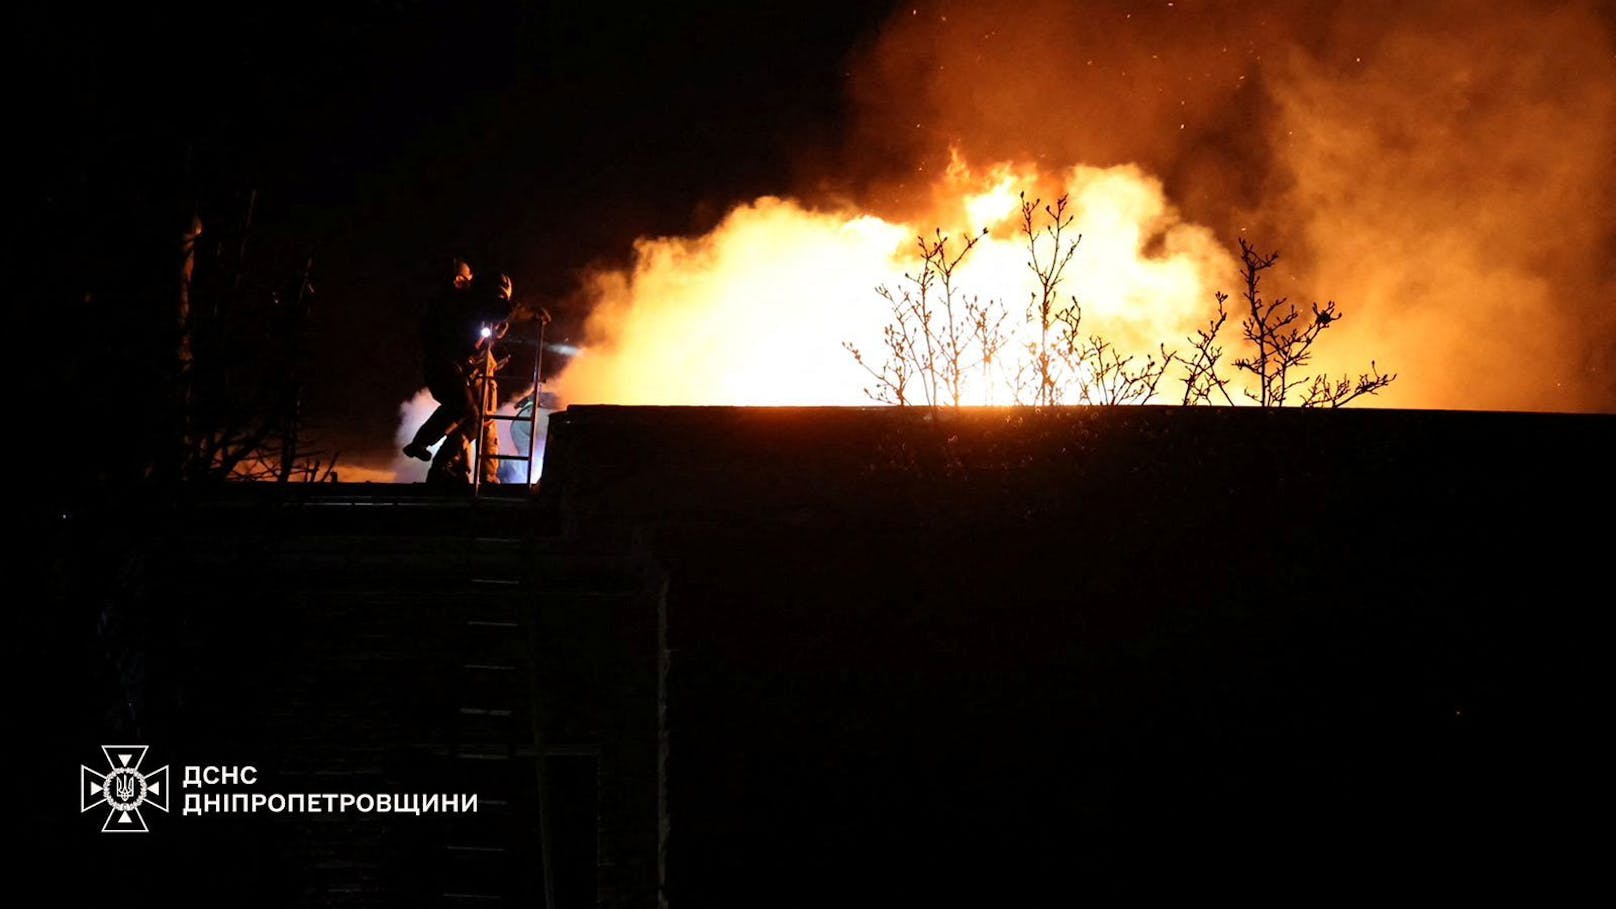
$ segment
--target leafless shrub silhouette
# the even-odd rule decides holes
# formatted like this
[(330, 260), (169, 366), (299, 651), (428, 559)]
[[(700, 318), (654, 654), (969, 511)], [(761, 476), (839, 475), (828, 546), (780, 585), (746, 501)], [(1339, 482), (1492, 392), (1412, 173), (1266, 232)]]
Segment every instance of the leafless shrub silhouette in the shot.
[[(1345, 377), (1337, 381), (1323, 375), (1309, 376), (1302, 373), (1312, 354), (1312, 348), (1322, 333), (1343, 317), (1333, 300), (1321, 306), (1315, 301), (1306, 315), (1285, 297), (1264, 299), (1261, 288), (1263, 274), (1278, 262), (1278, 252), (1262, 254), (1243, 238), (1239, 240), (1243, 285), (1242, 294), (1246, 312), (1241, 323), (1243, 338), (1256, 349), (1254, 354), (1234, 360), (1234, 367), (1253, 376), (1257, 391), (1246, 390), (1246, 395), (1263, 407), (1284, 407), (1297, 387), (1306, 387), (1299, 402), (1302, 407), (1339, 407), (1360, 396), (1377, 393), (1396, 379), (1396, 374), (1381, 374), (1373, 363), (1371, 373), (1362, 374), (1356, 384)], [(1225, 298), (1219, 298), (1220, 312)]]
[(1217, 306), (1216, 316), (1210, 318), (1206, 328), (1196, 328), (1196, 338), (1191, 340), (1192, 356), (1179, 359), (1186, 369), (1182, 378), (1185, 388), (1181, 404), (1185, 405), (1214, 403), (1214, 393), (1230, 406), (1235, 403), (1228, 390), (1228, 381), (1217, 371), (1224, 350), (1215, 343), (1228, 317), (1226, 305), (1229, 295), (1220, 291), (1214, 294)]
[(1147, 355), (1143, 363), (1139, 363), (1135, 354), (1123, 354), (1115, 344), (1098, 334), (1082, 334), (1082, 310), (1075, 299), (1056, 316), (1061, 326), (1056, 348), (1060, 362), (1068, 376), (1065, 389), (1057, 395), (1054, 403), (1071, 403), (1100, 405), (1143, 404), (1154, 398), (1159, 383), (1177, 355), (1163, 345), (1159, 345), (1160, 361), (1153, 355)]
[[(1218, 340), (1230, 317), (1227, 292), (1215, 292), (1216, 311), (1190, 339), (1187, 354), (1159, 342), (1155, 354), (1124, 353), (1110, 338), (1084, 330), (1082, 306), (1076, 296), (1061, 293), (1083, 238), (1071, 230), (1076, 217), (1065, 194), (1050, 204), (1021, 194), (1019, 232), (1034, 279), (1020, 326), (1012, 324), (997, 297), (984, 301), (959, 289), (958, 270), (988, 231), (977, 232), (958, 243), (940, 230), (917, 238), (919, 265), (897, 289), (882, 285), (875, 290), (891, 309), (891, 319), (883, 330), (884, 361), (876, 365), (850, 342), (843, 345), (876, 382), (864, 392), (876, 402), (962, 407), (969, 375), (981, 378), (983, 403), (991, 403), (994, 387), (1006, 387), (1014, 404), (1034, 406), (1146, 404), (1156, 400), (1162, 381), (1175, 363), (1183, 365), (1181, 405), (1236, 404), (1233, 388), (1261, 407), (1339, 407), (1387, 387), (1398, 375), (1380, 372), (1376, 363), (1355, 379), (1307, 373), (1316, 341), (1343, 316), (1333, 301), (1302, 311), (1284, 297), (1266, 298), (1262, 286), (1264, 275), (1278, 260), (1278, 253), (1263, 254), (1241, 238), (1241, 338), (1253, 349), (1227, 364), (1250, 377), (1253, 387), (1242, 388), (1224, 372), (1225, 350)], [(1020, 336), (1017, 368), (1007, 375), (1000, 356)]]
[(1036, 283), (1023, 314), (1029, 338), (1022, 343), (1023, 354), (1013, 375), (1006, 375), (1001, 360), (1013, 337), (1008, 312), (999, 299), (966, 294), (958, 286), (958, 269), (987, 232), (975, 233), (959, 243), (940, 230), (917, 238), (918, 266), (904, 275), (901, 287), (877, 286), (876, 293), (888, 304), (892, 318), (883, 328), (884, 359), (877, 364), (850, 341), (843, 345), (874, 381), (865, 394), (880, 403), (959, 407), (965, 403), (967, 378), (974, 375), (980, 380), (982, 403), (991, 403), (995, 386), (1007, 386), (1015, 403), (1046, 406), (1070, 403), (1104, 405), (1146, 403), (1154, 398), (1160, 383), (1176, 355), (1165, 347), (1143, 359), (1121, 352), (1111, 340), (1083, 330), (1081, 305), (1074, 295), (1062, 299), (1061, 290), (1082, 238), (1070, 231), (1074, 218), (1067, 195), (1047, 204), (1021, 195), (1020, 233)]
[(241, 225), (223, 229), (209, 244), (200, 216), (192, 215), (181, 237), (181, 265), (175, 310), (173, 378), (176, 436), (173, 446), (148, 468), (149, 475), (196, 480), (228, 479), (284, 482), (333, 480), (336, 455), (310, 446), (303, 420), (301, 371), (313, 295), (310, 277), (313, 261), (309, 255), (292, 280), (263, 280), (246, 264), (255, 195), (249, 198)]
[(882, 284), (875, 291), (891, 308), (892, 319), (883, 329), (884, 361), (874, 365), (854, 343), (844, 341), (844, 346), (876, 383), (864, 390), (868, 396), (882, 403), (963, 406), (967, 374), (980, 370), (986, 387), (1006, 341), (1003, 308), (998, 302), (964, 294), (957, 285), (957, 269), (987, 232), (976, 233), (951, 246), (955, 240), (938, 229), (931, 238), (917, 236), (919, 265), (896, 289)]
[[(1069, 210), (1069, 197), (1063, 194), (1051, 206), (1036, 198), (1030, 202), (1022, 192), (1020, 226), (1028, 257), (1027, 264), (1037, 280), (1037, 289), (1031, 292), (1026, 314), (1027, 323), (1037, 326), (1037, 337), (1026, 344), (1028, 358), (1016, 383), (1016, 400), (1021, 403), (1030, 387), (1030, 403), (1040, 407), (1061, 403), (1061, 388), (1067, 379), (1079, 371), (1076, 360), (1081, 345), (1072, 343), (1081, 322), (1081, 311), (1074, 296), (1064, 308), (1059, 304), (1059, 288), (1082, 240), (1081, 234), (1071, 237), (1069, 230), (1075, 218)], [(1065, 324), (1064, 346), (1057, 324)], [(1047, 223), (1039, 224), (1041, 210)], [(1052, 345), (1051, 331), (1058, 332)]]
[(1300, 404), (1304, 407), (1327, 407), (1334, 408), (1343, 406), (1359, 396), (1376, 393), (1396, 379), (1396, 374), (1382, 374), (1372, 359), (1370, 373), (1362, 373), (1355, 382), (1344, 375), (1336, 381), (1325, 375), (1315, 376)]

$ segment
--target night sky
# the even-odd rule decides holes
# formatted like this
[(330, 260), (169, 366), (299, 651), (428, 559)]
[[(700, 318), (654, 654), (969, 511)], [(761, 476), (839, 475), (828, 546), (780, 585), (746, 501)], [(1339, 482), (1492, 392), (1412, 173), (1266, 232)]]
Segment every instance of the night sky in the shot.
[(246, 3), (58, 9), (23, 23), (26, 64), (38, 77), (30, 97), (47, 159), (25, 192), (41, 209), (41, 280), (29, 290), (51, 305), (31, 310), (31, 318), (71, 306), (89, 314), (71, 353), (76, 391), (93, 394), (108, 372), (128, 375), (152, 368), (129, 349), (148, 342), (168, 303), (152, 299), (153, 266), (192, 197), (200, 203), (205, 228), (219, 238), (241, 222), (250, 192), (258, 193), (246, 264), (258, 279), (291, 282), (312, 252), (315, 332), (306, 374), (311, 427), (340, 448), (390, 448), (397, 404), (420, 385), (415, 341), (420, 289), (451, 250), (512, 274), (519, 296), (542, 299), (558, 311), (557, 334), (576, 332), (580, 317), (564, 298), (590, 263), (625, 261), (635, 236), (704, 229), (736, 200), (789, 189), (841, 148), (849, 55), (873, 37), (888, 8), (870, 3), (638, 9), (619, 5), (518, 3), (366, 2), (333, 4)]

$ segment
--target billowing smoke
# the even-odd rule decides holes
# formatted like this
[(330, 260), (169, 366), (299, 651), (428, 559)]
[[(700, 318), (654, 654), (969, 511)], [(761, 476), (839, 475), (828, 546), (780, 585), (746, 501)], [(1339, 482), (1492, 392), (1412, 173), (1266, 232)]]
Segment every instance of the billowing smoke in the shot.
[(1411, 5), (1366, 43), (1363, 66), (1297, 51), (1288, 54), (1269, 82), (1278, 107), (1273, 139), (1282, 165), (1265, 207), (1276, 217), (1296, 219), (1307, 288), (1335, 296), (1356, 311), (1342, 327), (1342, 347), (1381, 351), (1385, 361), (1403, 364), (1407, 383), (1392, 400), (1406, 405), (1524, 409), (1615, 409), (1616, 273), (1612, 271), (1616, 220), (1616, 55), (1607, 21), (1579, 9), (1490, 3)]
[(1164, 180), (1169, 197), (1190, 219), (1211, 226), (1227, 245), (1240, 235), (1285, 254), (1272, 286), (1300, 300), (1335, 298), (1348, 316), (1321, 344), (1319, 365), (1337, 372), (1358, 369), (1370, 356), (1403, 376), (1378, 402), (1423, 407), (1616, 410), (1616, 214), (1616, 47), (1612, 4), (1522, 2), (1152, 2), (976, 2), (906, 4), (862, 56), (855, 71), (856, 128), (848, 161), (863, 204), (895, 217), (923, 216), (929, 184), (955, 150), (972, 162), (1029, 161), (1041, 166), (1137, 164)]
[[(1371, 404), (1440, 408), (1616, 410), (1616, 197), (1616, 15), (1608, 4), (1526, 2), (1122, 2), (1118, 0), (971, 2), (906, 4), (853, 60), (849, 146), (837, 165), (805, 182), (795, 199), (766, 198), (739, 205), (705, 237), (642, 239), (628, 268), (595, 272), (584, 289), (593, 306), (585, 351), (560, 378), (560, 395), (573, 403), (862, 403), (863, 380), (840, 342), (875, 351), (887, 314), (872, 286), (900, 281), (915, 234), (992, 230), (966, 274), (970, 292), (1003, 299), (1014, 315), (1025, 300), (1027, 273), (1014, 246), (1015, 193), (1073, 196), (1084, 241), (1068, 285), (1098, 329), (1136, 351), (1177, 342), (1211, 312), (1213, 291), (1238, 289), (1233, 247), (1238, 238), (1283, 255), (1264, 287), (1302, 304), (1334, 299), (1344, 314), (1315, 350), (1316, 370), (1354, 376), (1374, 362), (1401, 378)], [(1237, 349), (1238, 310), (1223, 343)]]
[[(395, 433), (394, 443), (397, 450), (410, 441), (418, 428), (437, 407), (437, 403), (426, 388), (422, 388), (400, 406), (400, 421)], [(426, 476), (428, 464), (406, 456), (400, 451), (395, 454), (390, 467), (394, 475), (393, 482), (422, 482)], [(431, 447), (434, 455), (442, 443)]]
[[(381, 482), (414, 483), (425, 481), (428, 470), (428, 463), (407, 457), (400, 450), (387, 465), (362, 465), (344, 471), (342, 479), (361, 482), (367, 480)], [(427, 389), (422, 388), (399, 406), (399, 423), (395, 431), (395, 448), (400, 449), (413, 438), (416, 431), (438, 405)], [(496, 425), (499, 450), (505, 453), (527, 454), (526, 424), (521, 424), (516, 438), (512, 434), (517, 424), (510, 421), (499, 421)], [(526, 464), (511, 461), (501, 467), (501, 478), (503, 482), (520, 483), (526, 479)], [(533, 444), (535, 461), (541, 465), (549, 410), (541, 410), (537, 428), (538, 432)], [(514, 400), (525, 396), (529, 389), (523, 389), (521, 393), (502, 403), (501, 413), (514, 413)], [(435, 455), (443, 443), (441, 441), (430, 448)]]
[[(555, 383), (567, 403), (864, 404), (868, 380), (841, 345), (846, 341), (878, 356), (888, 312), (873, 287), (901, 283), (917, 234), (988, 232), (961, 276), (970, 293), (999, 298), (1013, 317), (1025, 306), (1029, 277), (1016, 232), (1019, 189), (1046, 199), (1069, 193), (1084, 240), (1064, 291), (1081, 299), (1089, 325), (1135, 353), (1177, 343), (1211, 312), (1213, 290), (1237, 290), (1236, 240), (1283, 253), (1265, 288), (1301, 303), (1334, 299), (1346, 316), (1321, 339), (1313, 366), (1338, 376), (1377, 365), (1401, 377), (1379, 397), (1361, 403), (1410, 407), (1616, 411), (1616, 3), (1339, 0), (1123, 2), (1119, 0), (928, 0), (897, 9), (874, 42), (851, 53), (849, 141), (840, 155), (804, 149), (821, 167), (787, 195), (742, 201), (707, 235), (641, 239), (627, 267), (593, 271), (581, 291), (592, 307), (583, 350)], [(404, 405), (399, 445), (433, 406), (424, 391)], [(399, 480), (419, 479), (426, 465), (400, 458), (391, 468)]]

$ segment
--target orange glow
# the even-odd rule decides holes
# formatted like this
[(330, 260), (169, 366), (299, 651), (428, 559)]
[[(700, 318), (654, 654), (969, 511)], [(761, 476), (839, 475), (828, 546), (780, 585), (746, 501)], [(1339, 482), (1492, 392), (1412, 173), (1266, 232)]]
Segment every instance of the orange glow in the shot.
[[(589, 283), (593, 307), (583, 351), (559, 379), (557, 392), (568, 403), (780, 405), (789, 404), (870, 404), (863, 390), (869, 380), (841, 345), (845, 340), (876, 356), (891, 312), (873, 288), (898, 283), (912, 263), (916, 235), (936, 230), (926, 222), (897, 224), (852, 210), (821, 212), (789, 199), (764, 198), (736, 208), (704, 237), (640, 240), (630, 269), (597, 273)], [(977, 175), (958, 158), (935, 190), (938, 218), (968, 218), (955, 234), (989, 232), (960, 268), (957, 281), (966, 293), (1003, 300), (1016, 333), (1006, 357), (1024, 356), (1026, 302), (1035, 286), (1020, 225), (1019, 187), (1068, 193), (1082, 240), (1062, 290), (1083, 303), (1086, 325), (1131, 350), (1153, 352), (1156, 340), (1178, 340), (1207, 316), (1213, 289), (1227, 285), (1235, 264), (1207, 229), (1184, 222), (1165, 198), (1160, 183), (1136, 167), (1075, 167), (1048, 181), (1031, 169), (999, 164)], [(973, 402), (1010, 403), (1008, 388), (972, 388), (967, 396)]]
[(1372, 358), (1400, 379), (1364, 406), (1616, 411), (1616, 48), (1616, 14), (1606, 2), (1517, 0), (1272, 0), (1256, 5), (1231, 0), (1146, 4), (1083, 0), (917, 0), (893, 15), (851, 68), (860, 199), (900, 208), (925, 192), (915, 176), (942, 171), (956, 153), (971, 161), (1028, 160), (1045, 164), (1136, 165), (1163, 180), (1185, 219), (1212, 228), (1227, 250), (1240, 238), (1283, 254), (1270, 286), (1301, 304), (1334, 299), (1346, 317), (1320, 340), (1313, 366), (1336, 375), (1364, 370)]
[[(966, 294), (1000, 299), (1020, 329), (1031, 278), (1018, 234), (1019, 191), (1048, 200), (1068, 192), (1083, 240), (1061, 292), (1082, 302), (1085, 330), (1113, 340), (1124, 353), (1154, 353), (1158, 342), (1184, 351), (1187, 336), (1213, 312), (1213, 290), (1237, 293), (1236, 239), (1283, 254), (1264, 289), (1300, 305), (1335, 300), (1344, 318), (1319, 340), (1311, 371), (1357, 375), (1373, 361), (1400, 379), (1366, 406), (1556, 410), (1616, 410), (1616, 156), (1616, 21), (1590, 3), (1498, 3), (1276, 0), (1256, 19), (1237, 3), (1126, 5), (1084, 0), (918, 0), (896, 13), (850, 64), (851, 147), (841, 171), (822, 174), (823, 192), (740, 203), (707, 235), (641, 239), (628, 267), (595, 273), (584, 290), (592, 309), (581, 355), (557, 383), (570, 403), (863, 404), (868, 380), (841, 345), (850, 341), (877, 360), (890, 310), (872, 289), (901, 284), (918, 235), (989, 233), (959, 274)], [(1243, 354), (1236, 295), (1221, 340), (1227, 360)], [(1159, 400), (1178, 401), (1174, 369), (1159, 388)], [(974, 389), (970, 401), (1007, 399), (993, 389)]]

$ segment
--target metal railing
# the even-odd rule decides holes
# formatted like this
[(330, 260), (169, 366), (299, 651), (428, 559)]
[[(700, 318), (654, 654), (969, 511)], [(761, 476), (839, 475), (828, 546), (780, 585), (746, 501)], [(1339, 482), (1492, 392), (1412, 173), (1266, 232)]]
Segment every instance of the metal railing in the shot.
[[(497, 400), (490, 401), (489, 384), (498, 376), (499, 362), (491, 347), (473, 376), (477, 391), (478, 412), (477, 419), (478, 430), (471, 440), (474, 453), (472, 460), (472, 484), (474, 497), (481, 496), (485, 466), (510, 461), (526, 463), (526, 482), (530, 487), (535, 479), (534, 456), (539, 427), (545, 323), (543, 319), (534, 319), (531, 337), (516, 336), (515, 329), (493, 343), (498, 345), (530, 346), (533, 350), (531, 406), (526, 417), (520, 412), (506, 414), (488, 411), (490, 407), (497, 409)], [(500, 422), (509, 422), (513, 426), (525, 420), (530, 428), (525, 454), (505, 454), (484, 450), (484, 441), (491, 427)]]

